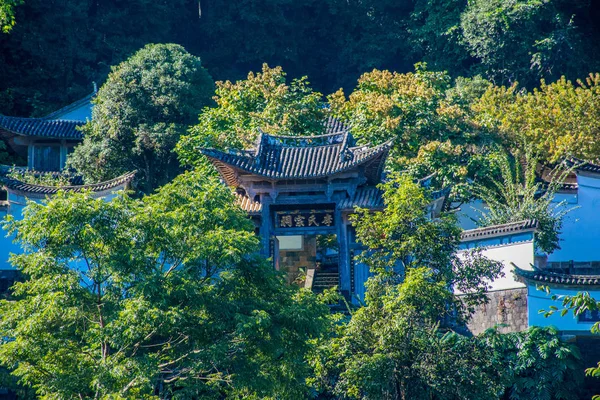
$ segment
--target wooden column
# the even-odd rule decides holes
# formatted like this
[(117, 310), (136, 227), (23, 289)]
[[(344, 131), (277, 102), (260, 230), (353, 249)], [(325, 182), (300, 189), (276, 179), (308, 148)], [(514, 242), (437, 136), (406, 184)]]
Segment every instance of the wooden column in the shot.
[(340, 211), (336, 209), (336, 221), (338, 225), (337, 230), (337, 235), (339, 250), (339, 263), (340, 285), (340, 290), (350, 295), (351, 289), (350, 262), (348, 240), (348, 232), (347, 225), (349, 222), (346, 215), (342, 215)]
[(262, 208), (261, 217), (261, 225), (260, 229), (261, 243), (261, 255), (265, 257), (269, 257), (270, 255), (271, 224), (270, 209), (270, 205), (272, 201), (271, 196), (264, 194), (261, 197)]

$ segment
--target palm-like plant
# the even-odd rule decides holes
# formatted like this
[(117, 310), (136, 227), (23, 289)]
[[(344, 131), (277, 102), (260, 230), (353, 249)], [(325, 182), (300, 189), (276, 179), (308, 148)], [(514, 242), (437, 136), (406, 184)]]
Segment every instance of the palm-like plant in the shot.
[(495, 158), (500, 175), (498, 179), (491, 179), (491, 184), (487, 186), (476, 185), (474, 191), (476, 196), (486, 204), (485, 210), (481, 211), (481, 218), (476, 222), (482, 227), (526, 220), (536, 220), (538, 224), (538, 230), (535, 234), (537, 248), (548, 254), (559, 248), (559, 236), (564, 216), (574, 208), (567, 208), (565, 201), (555, 202), (555, 195), (572, 169), (566, 169), (561, 165), (553, 169), (547, 176), (548, 182), (537, 178), (538, 173), (539, 157), (529, 148), (522, 152), (511, 155), (505, 152), (497, 152)]

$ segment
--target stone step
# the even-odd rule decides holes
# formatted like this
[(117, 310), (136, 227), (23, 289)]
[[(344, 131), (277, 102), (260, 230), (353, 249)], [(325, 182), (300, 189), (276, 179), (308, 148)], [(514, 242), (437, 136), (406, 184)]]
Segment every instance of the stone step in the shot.
[(337, 278), (327, 278), (315, 279), (313, 280), (313, 284), (318, 283), (335, 283), (339, 282), (339, 278), (335, 277)]
[(312, 287), (313, 291), (319, 293), (325, 290), (339, 285), (339, 272), (316, 272), (314, 276)]
[(335, 280), (339, 279), (339, 276), (335, 276), (325, 277), (318, 276), (314, 277), (314, 280)]

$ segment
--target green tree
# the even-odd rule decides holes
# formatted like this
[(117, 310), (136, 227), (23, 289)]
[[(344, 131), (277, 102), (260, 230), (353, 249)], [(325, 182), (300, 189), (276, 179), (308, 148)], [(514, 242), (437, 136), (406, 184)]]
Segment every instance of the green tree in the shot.
[(491, 328), (480, 336), (479, 340), (491, 348), (497, 364), (503, 367), (500, 371), (506, 388), (502, 399), (511, 400), (573, 400), (580, 399), (583, 376), (580, 350), (575, 345), (562, 341), (560, 332), (552, 327), (531, 327), (525, 331), (501, 334)]
[[(539, 310), (539, 312), (544, 314), (545, 318), (560, 311), (560, 315), (563, 317), (572, 311), (574, 318), (586, 312), (600, 312), (600, 302), (596, 299), (588, 292), (586, 291), (571, 295), (561, 296), (562, 304), (562, 309), (551, 305), (549, 310)], [(595, 378), (600, 378), (600, 360), (596, 367), (590, 367), (585, 370), (586, 375)], [(595, 322), (592, 326), (590, 330), (592, 334), (600, 334), (600, 322)], [(551, 297), (552, 300), (559, 300), (559, 296), (554, 293)], [(548, 287), (543, 287), (539, 289), (545, 289), (549, 294), (552, 290)], [(593, 400), (600, 400), (600, 395), (593, 396)]]
[(247, 79), (235, 82), (217, 82), (217, 89), (215, 99), (217, 107), (204, 109), (199, 118), (199, 123), (190, 130), (190, 134), (183, 137), (178, 147), (181, 158), (186, 164), (196, 164), (199, 158), (197, 147), (208, 147), (234, 149), (244, 149), (254, 144), (260, 130), (273, 134), (296, 135), (307, 135), (323, 133), (325, 119), (327, 111), (321, 98), (321, 94), (311, 89), (306, 78), (294, 79), (288, 86), (286, 76), (281, 67), (271, 68), (264, 64), (261, 73), (249, 73)]
[(417, 0), (411, 13), (408, 28), (410, 34), (409, 38), (414, 45), (415, 58), (426, 62), (433, 70), (446, 71), (452, 76), (467, 75), (468, 67), (471, 62), (469, 53), (462, 43), (462, 33), (460, 27), (461, 14), (463, 13), (467, 3), (461, 0)]
[(0, 30), (5, 33), (10, 32), (15, 23), (15, 13), (14, 8), (24, 3), (24, 0), (0, 0)]
[(128, 171), (138, 170), (141, 189), (147, 193), (169, 181), (181, 171), (176, 155), (173, 150), (180, 137), (197, 118), (199, 111), (210, 102), (213, 86), (212, 78), (201, 65), (200, 59), (189, 54), (180, 46), (172, 44), (146, 46), (126, 61), (114, 68), (107, 81), (100, 89), (95, 99), (92, 119), (83, 128), (84, 140), (69, 157), (68, 164), (84, 175), (87, 181), (99, 181), (113, 178)]
[(7, 226), (24, 248), (24, 253), (13, 256), (12, 262), (27, 278), (13, 287), (15, 299), (0, 302), (0, 331), (4, 340), (0, 348), (0, 360), (22, 383), (35, 389), (40, 398), (280, 398), (293, 399), (305, 397), (308, 369), (303, 360), (311, 348), (309, 341), (318, 337), (328, 325), (328, 309), (309, 292), (285, 285), (282, 278), (266, 263), (251, 255), (257, 251), (258, 241), (244, 212), (235, 205), (233, 193), (204, 171), (184, 173), (155, 194), (138, 200), (119, 195), (111, 201), (92, 198), (91, 193), (59, 194), (46, 204), (29, 203), (20, 222), (11, 218)]
[(469, 195), (465, 188), (469, 180), (479, 180), (489, 175), (489, 164), (487, 160), (489, 145), (496, 142), (495, 135), (473, 123), (471, 105), (479, 99), (491, 84), (480, 77), (469, 79), (457, 79), (454, 84), (447, 73), (427, 71), (422, 64), (416, 66), (415, 72), (403, 74), (387, 71), (375, 70), (362, 76), (353, 92), (346, 98), (342, 90), (329, 96), (332, 114), (352, 126), (352, 131), (362, 144), (378, 144), (393, 139), (393, 148), (388, 161), (388, 169), (395, 171), (406, 171), (419, 179), (434, 173), (433, 183), (435, 187), (442, 188), (452, 185), (457, 187), (452, 196), (464, 201)]
[(462, 40), (472, 56), (480, 61), (481, 65), (478, 69), (497, 84), (511, 84), (518, 80), (527, 86), (533, 86), (542, 78), (557, 78), (560, 74), (579, 75), (586, 66), (585, 48), (574, 20), (574, 12), (585, 12), (575, 5), (564, 11), (560, 0), (475, 0), (469, 2), (461, 17)]
[(333, 338), (321, 348), (320, 356), (314, 362), (317, 373), (315, 383), (320, 390), (330, 392), (335, 398), (346, 399), (482, 399), (497, 398), (503, 390), (503, 381), (500, 372), (502, 365), (497, 362), (490, 347), (477, 340), (439, 329), (439, 319), (445, 315), (452, 294), (444, 282), (436, 281), (435, 273), (426, 267), (408, 269), (401, 284), (379, 286), (373, 279), (369, 281), (366, 305), (355, 312), (348, 323), (340, 327)]
[[(467, 254), (463, 260), (457, 256), (460, 230), (451, 214), (432, 219), (427, 210), (430, 200), (422, 188), (407, 177), (395, 176), (383, 185), (385, 208), (382, 212), (371, 213), (366, 210), (358, 210), (353, 219), (358, 240), (366, 247), (359, 260), (369, 266), (373, 276), (369, 278), (363, 307), (354, 312), (350, 321), (340, 326), (330, 341), (322, 346), (320, 355), (312, 360), (317, 373), (314, 384), (340, 398), (381, 399), (445, 399), (464, 398), (475, 399), (492, 398), (502, 392), (503, 384), (489, 347), (475, 340), (448, 332), (451, 321), (468, 319), (469, 307), (485, 302), (485, 293), (490, 281), (501, 274), (501, 264), (488, 260), (477, 253)], [(452, 286), (468, 294), (460, 301), (454, 297)]]
[(528, 92), (519, 89), (516, 84), (510, 87), (491, 87), (473, 106), (478, 124), (490, 130), (496, 130), (503, 139), (507, 148), (530, 146), (544, 158), (540, 161), (556, 162), (567, 156), (575, 156), (588, 161), (594, 161), (600, 158), (600, 147), (598, 138), (600, 134), (600, 74), (590, 74), (585, 81), (578, 81), (574, 84), (563, 77), (555, 82), (547, 85), (543, 80), (539, 89)]
[(158, 2), (150, 0), (134, 0), (123, 3), (114, 1), (72, 0), (54, 1), (29, 0), (15, 9), (17, 22), (8, 35), (0, 35), (0, 113), (8, 115), (41, 117), (85, 96), (92, 92), (92, 82), (101, 83), (105, 81), (111, 66), (119, 64), (148, 43), (180, 43), (190, 47), (181, 37), (194, 37), (193, 27), (197, 17), (197, 5), (184, 0), (172, 0), (168, 2)]
[(488, 226), (528, 220), (536, 220), (538, 224), (538, 229), (535, 234), (537, 248), (549, 254), (560, 248), (559, 239), (563, 218), (573, 208), (568, 208), (565, 202), (554, 203), (555, 194), (570, 171), (557, 168), (548, 174), (549, 184), (537, 179), (537, 171), (539, 159), (530, 148), (524, 152), (518, 153), (513, 158), (506, 153), (501, 152), (496, 155), (494, 159), (500, 171), (500, 179), (492, 179), (490, 186), (476, 185), (474, 189), (474, 195), (485, 203), (485, 210), (481, 211), (481, 218), (476, 222), (481, 226)]

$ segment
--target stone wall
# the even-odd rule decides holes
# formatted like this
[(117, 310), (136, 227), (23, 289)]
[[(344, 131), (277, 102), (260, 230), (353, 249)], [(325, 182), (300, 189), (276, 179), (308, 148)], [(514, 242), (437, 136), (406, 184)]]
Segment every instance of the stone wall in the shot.
[(303, 240), (303, 250), (280, 250), (279, 255), (279, 270), (286, 273), (288, 284), (295, 283), (303, 285), (299, 280), (302, 268), (306, 273), (306, 270), (315, 268), (316, 264), (316, 235), (306, 235)]
[(494, 291), (488, 293), (489, 302), (476, 308), (476, 310), (467, 326), (470, 332), (476, 335), (481, 333), (488, 329), (500, 324), (505, 325), (498, 327), (499, 332), (504, 333), (522, 331), (528, 328), (527, 288), (519, 288)]

